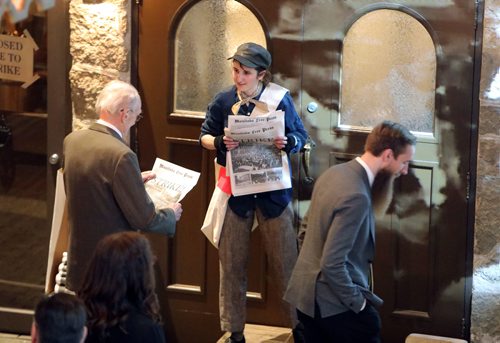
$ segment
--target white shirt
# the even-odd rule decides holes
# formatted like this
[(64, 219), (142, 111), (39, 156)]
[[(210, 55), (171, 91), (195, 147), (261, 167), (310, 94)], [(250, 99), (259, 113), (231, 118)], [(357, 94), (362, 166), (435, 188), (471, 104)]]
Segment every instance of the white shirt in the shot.
[(374, 180), (375, 176), (365, 161), (363, 161), (360, 157), (356, 157), (356, 161), (361, 164), (366, 171), (368, 176), (370, 187), (373, 185)]
[(98, 119), (96, 122), (100, 124), (110, 128), (112, 129), (119, 134), (119, 135), (123, 140), (123, 136), (122, 134), (115, 126), (108, 122), (101, 119)]

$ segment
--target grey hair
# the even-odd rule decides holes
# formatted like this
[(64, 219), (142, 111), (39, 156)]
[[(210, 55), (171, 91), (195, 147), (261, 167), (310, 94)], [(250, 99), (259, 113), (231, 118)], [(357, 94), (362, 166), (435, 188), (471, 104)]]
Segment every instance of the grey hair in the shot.
[(106, 84), (99, 95), (96, 102), (95, 108), (98, 115), (105, 111), (109, 112), (111, 115), (115, 115), (119, 113), (122, 108), (129, 107), (134, 110), (139, 110), (141, 103), (139, 94), (135, 87), (126, 82), (118, 80), (113, 80)]

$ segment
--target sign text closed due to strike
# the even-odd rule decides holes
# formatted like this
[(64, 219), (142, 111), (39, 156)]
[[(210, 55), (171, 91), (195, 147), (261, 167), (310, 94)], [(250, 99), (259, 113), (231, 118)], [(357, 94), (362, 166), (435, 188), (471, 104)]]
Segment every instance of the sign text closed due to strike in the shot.
[(26, 30), (24, 32), (24, 37), (20, 37), (7, 35), (0, 35), (0, 79), (25, 82), (22, 87), (26, 88), (31, 84), (38, 79), (38, 75), (33, 75), (33, 52), (39, 48)]

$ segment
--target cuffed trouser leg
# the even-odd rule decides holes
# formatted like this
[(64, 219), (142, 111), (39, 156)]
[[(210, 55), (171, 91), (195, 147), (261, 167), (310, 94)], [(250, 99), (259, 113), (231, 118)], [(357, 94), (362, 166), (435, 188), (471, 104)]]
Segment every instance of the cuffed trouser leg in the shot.
[(250, 235), (254, 217), (253, 213), (247, 218), (243, 218), (236, 215), (228, 206), (222, 230), (219, 247), (220, 273), (219, 303), (221, 330), (228, 332), (243, 332), (246, 320), (246, 302), (247, 280), (248, 255), (250, 240)]
[(257, 216), (265, 250), (270, 271), (277, 287), (279, 296), (281, 300), (283, 313), (288, 318), (290, 327), (294, 328), (298, 322), (295, 308), (283, 300), (284, 295), (293, 269), (297, 259), (298, 253), (296, 234), (293, 223), (293, 211), (290, 203), (281, 215), (275, 218), (265, 219), (258, 208), (257, 211)]

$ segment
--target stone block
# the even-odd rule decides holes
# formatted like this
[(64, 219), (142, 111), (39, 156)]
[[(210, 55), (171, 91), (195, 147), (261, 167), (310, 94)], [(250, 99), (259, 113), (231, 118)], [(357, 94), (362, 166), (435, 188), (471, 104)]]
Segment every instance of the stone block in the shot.
[(496, 177), (500, 177), (500, 136), (493, 134), (487, 134), (483, 135), (480, 135), (479, 139), (478, 156), (478, 169), (477, 167), (478, 178), (485, 176)]
[(480, 112), (479, 129), (479, 135), (481, 136), (486, 134), (490, 134), (500, 136), (500, 106), (495, 106), (483, 105), (483, 102), (481, 102)]
[(75, 63), (93, 64), (104, 68), (117, 70), (123, 72), (129, 70), (129, 56), (130, 44), (126, 38), (127, 36), (128, 22), (127, 1), (108, 1), (97, 3), (83, 3), (80, 1), (70, 1), (70, 27), (71, 31), (70, 40), (70, 52)]
[(78, 120), (88, 120), (97, 119), (98, 117), (95, 111), (95, 103), (98, 95), (106, 83), (118, 77), (118, 73), (108, 72), (101, 69), (89, 66), (74, 64), (70, 72), (69, 76), (71, 87), (71, 93), (73, 105), (73, 109), (74, 123)]
[(475, 236), (475, 254), (480, 255), (490, 254), (500, 240), (500, 232), (498, 229), (500, 226), (500, 214), (498, 210), (498, 201), (500, 198), (500, 177), (480, 177), (477, 181), (476, 213)]
[(496, 261), (486, 266), (478, 268), (474, 271), (472, 306), (472, 312), (471, 342), (492, 343), (500, 341), (500, 318), (497, 313), (500, 313), (500, 267)]

